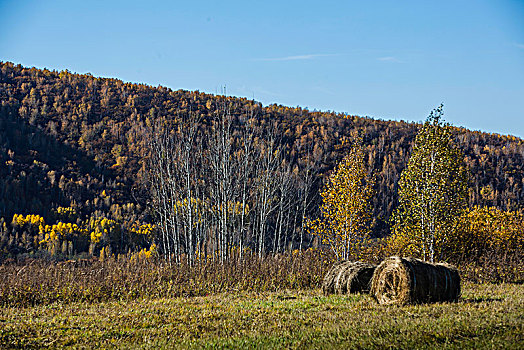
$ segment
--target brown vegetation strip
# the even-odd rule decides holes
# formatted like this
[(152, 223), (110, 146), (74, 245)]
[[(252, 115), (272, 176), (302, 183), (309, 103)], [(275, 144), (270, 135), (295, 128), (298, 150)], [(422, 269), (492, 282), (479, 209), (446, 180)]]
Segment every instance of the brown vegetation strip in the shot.
[(22, 265), (14, 264), (0, 265), (0, 306), (27, 306), (57, 302), (129, 300), (141, 297), (163, 297), (202, 296), (232, 291), (276, 291), (286, 289), (306, 289), (317, 288), (321, 282), (325, 267), (318, 252), (308, 251), (302, 253), (270, 256), (260, 259), (255, 256), (246, 255), (243, 259), (234, 259), (230, 262), (222, 263), (212, 260), (198, 262), (192, 266), (185, 264), (167, 264), (164, 260), (152, 261), (147, 260), (111, 259), (103, 262), (93, 261), (89, 264), (60, 263), (56, 264), (38, 260), (27, 262)]

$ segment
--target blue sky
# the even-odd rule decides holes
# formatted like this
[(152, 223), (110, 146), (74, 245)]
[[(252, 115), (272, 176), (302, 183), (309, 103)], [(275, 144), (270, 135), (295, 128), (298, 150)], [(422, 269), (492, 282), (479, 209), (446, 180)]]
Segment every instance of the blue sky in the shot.
[(227, 94), (252, 98), (266, 105), (271, 103), (342, 112), (375, 118), (414, 121), (423, 121), (432, 108), (444, 103), (446, 120), (457, 126), (524, 137), (524, 0), (356, 1), (226, 1), (68, 1), (56, 0), (38, 1), (0, 0), (0, 60), (31, 66), (84, 73), (182, 89), (219, 93), (225, 85)]

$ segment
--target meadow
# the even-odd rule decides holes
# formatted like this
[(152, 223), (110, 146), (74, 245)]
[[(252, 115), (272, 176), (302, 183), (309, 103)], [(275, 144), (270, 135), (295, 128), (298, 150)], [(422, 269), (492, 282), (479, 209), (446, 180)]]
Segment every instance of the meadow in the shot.
[(73, 347), (88, 348), (329, 348), (390, 348), (401, 349), (432, 348), (447, 349), (482, 348), (519, 349), (524, 345), (524, 289), (522, 285), (510, 284), (478, 284), (466, 283), (460, 302), (399, 307), (378, 305), (369, 295), (323, 296), (319, 289), (303, 290), (285, 290), (277, 292), (231, 292), (199, 297), (148, 298), (124, 301), (58, 303), (19, 308), (7, 307), (0, 308), (0, 347), (5, 348)]
[(167, 266), (158, 262), (118, 260), (50, 264), (37, 262), (0, 265), (0, 348), (61, 348), (65, 347), (82, 348), (287, 348), (412, 349), (421, 348), (458, 349), (498, 348), (513, 349), (522, 348), (524, 343), (524, 286), (519, 283), (501, 283), (475, 282), (466, 275), (460, 300), (456, 303), (440, 303), (399, 307), (379, 305), (371, 296), (363, 294), (324, 296), (319, 288), (322, 277), (329, 265), (314, 250), (303, 254), (276, 256), (262, 260), (253, 258), (230, 264), (202, 264), (195, 266)]

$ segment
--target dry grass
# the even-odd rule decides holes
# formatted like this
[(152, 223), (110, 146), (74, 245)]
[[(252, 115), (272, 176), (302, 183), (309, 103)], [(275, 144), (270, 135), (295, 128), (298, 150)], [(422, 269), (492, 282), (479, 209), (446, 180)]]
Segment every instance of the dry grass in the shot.
[(461, 275), (465, 280), (480, 283), (486, 282), (493, 283), (511, 282), (512, 283), (524, 283), (524, 264), (522, 263), (524, 260), (524, 250), (519, 254), (511, 255), (487, 254), (483, 256), (477, 261), (463, 261), (459, 264)]
[[(161, 260), (155, 261), (143, 260), (131, 261), (127, 258), (113, 259), (104, 262), (94, 261), (79, 263), (51, 263), (40, 260), (34, 260), (0, 265), (0, 306), (28, 306), (40, 304), (82, 302), (95, 302), (115, 300), (130, 300), (143, 297), (159, 297), (204, 296), (227, 292), (248, 291), (260, 292), (284, 290), (288, 289), (307, 290), (321, 287), (323, 278), (333, 263), (329, 256), (321, 256), (317, 250), (266, 257), (262, 259), (248, 255), (242, 260), (234, 260), (230, 263), (222, 264), (212, 261), (197, 263), (193, 268), (184, 264), (170, 266)], [(489, 282), (500, 282), (500, 275), (504, 276), (503, 281), (522, 282), (524, 274), (521, 263), (517, 261), (505, 264), (504, 271), (512, 271), (502, 275), (503, 271), (488, 262), (482, 265), (476, 264), (465, 264), (459, 269), (464, 280), (478, 283)]]
[(488, 348), (515, 349), (521, 347), (524, 341), (524, 288), (520, 285), (482, 285), (466, 283), (460, 302), (405, 306), (385, 306), (377, 304), (370, 296), (361, 294), (344, 296), (337, 295), (323, 296), (320, 290), (265, 292), (232, 292), (200, 297), (146, 298), (125, 301), (56, 303), (25, 308), (0, 307), (0, 348), (70, 347), (89, 348), (313, 348), (382, 349), (386, 348), (405, 349), (477, 349)]
[(36, 260), (18, 264), (0, 265), (0, 306), (29, 306), (41, 304), (80, 302), (96, 302), (114, 300), (131, 300), (144, 297), (181, 297), (202, 296), (226, 292), (243, 291), (276, 291), (284, 289), (311, 289), (319, 286), (325, 271), (325, 264), (318, 253), (314, 251), (268, 257), (261, 259), (248, 255), (244, 259), (222, 264), (215, 261), (200, 262), (190, 267), (185, 264), (170, 266), (163, 261), (151, 261), (147, 260), (131, 261), (127, 258), (113, 259), (104, 262), (94, 261), (89, 263), (77, 264), (52, 263)]
[(333, 348), (409, 349), (424, 348), (520, 348), (524, 341), (524, 286), (517, 284), (474, 284), (466, 282), (458, 303), (441, 303), (405, 306), (381, 306), (370, 296), (363, 294), (322, 296), (319, 286), (330, 264), (315, 252), (310, 252), (269, 257), (263, 259), (251, 258), (226, 264), (202, 262), (190, 268), (186, 265), (169, 266), (161, 262), (118, 260), (102, 262), (53, 264), (37, 261), (15, 264), (0, 265), (0, 348), (74, 347), (79, 348)]

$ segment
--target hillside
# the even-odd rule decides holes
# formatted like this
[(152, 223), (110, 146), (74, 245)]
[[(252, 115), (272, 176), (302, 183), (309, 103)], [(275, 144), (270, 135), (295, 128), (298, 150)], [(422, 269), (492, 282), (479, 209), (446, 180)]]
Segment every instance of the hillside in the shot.
[[(127, 83), (118, 80), (24, 67), (7, 62), (0, 65), (0, 217), (10, 224), (14, 214), (38, 214), (51, 221), (60, 217), (57, 207), (74, 207), (76, 221), (90, 216), (111, 218), (124, 227), (131, 227), (134, 222), (153, 222), (152, 214), (148, 209), (149, 194), (144, 161), (148, 155), (147, 131), (158, 120), (169, 120), (174, 126), (179, 115), (196, 114), (204, 130), (222, 106), (227, 106), (237, 122), (234, 128), (241, 129), (240, 116), (252, 116), (260, 130), (275, 125), (279, 138), (288, 151), (292, 162), (304, 161), (308, 155), (320, 175), (327, 174), (347, 151), (353, 134), (359, 131), (363, 134), (368, 166), (376, 176), (373, 230), (374, 235), (383, 236), (389, 233), (388, 220), (396, 203), (396, 188), (400, 173), (407, 163), (418, 124), (392, 121), (386, 121), (330, 112), (320, 112), (274, 105), (264, 107), (258, 102), (242, 98), (210, 95), (202, 93)], [(515, 137), (484, 133), (455, 128), (456, 142), (465, 152), (465, 163), (471, 172), (469, 205), (491, 205), (507, 210), (524, 209), (524, 140)], [(35, 240), (11, 232), (0, 222), (2, 232), (1, 249), (23, 253), (31, 250)], [(127, 251), (122, 244), (118, 250)]]

